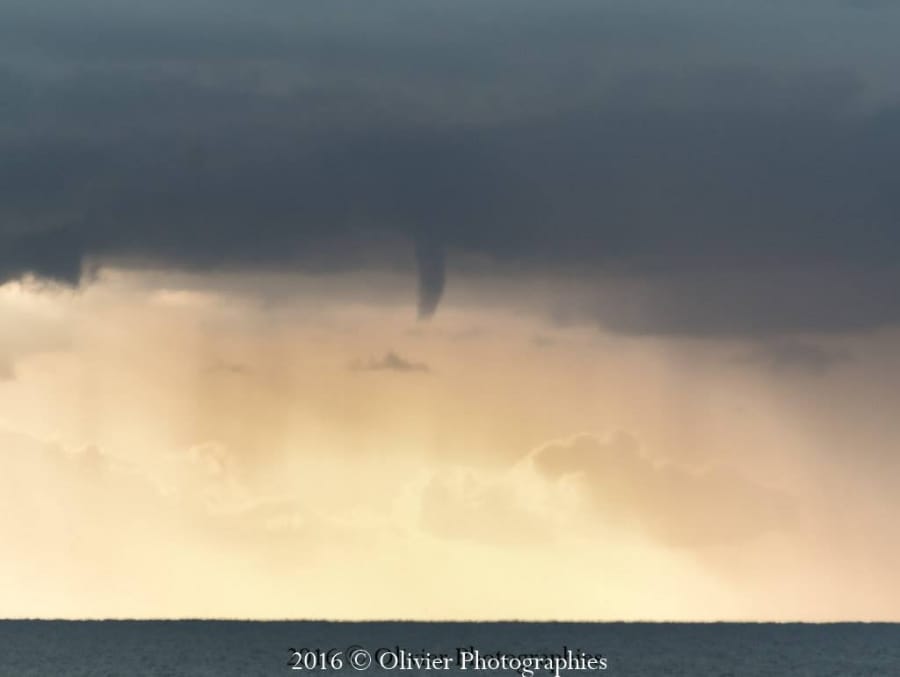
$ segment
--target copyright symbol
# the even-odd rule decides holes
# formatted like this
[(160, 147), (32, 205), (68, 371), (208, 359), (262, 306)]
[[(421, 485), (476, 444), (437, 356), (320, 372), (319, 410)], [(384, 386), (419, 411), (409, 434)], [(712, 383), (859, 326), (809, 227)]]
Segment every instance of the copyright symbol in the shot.
[(369, 651), (359, 646), (352, 646), (347, 651), (348, 660), (351, 667), (358, 671), (363, 671), (367, 669), (371, 666), (373, 658)]

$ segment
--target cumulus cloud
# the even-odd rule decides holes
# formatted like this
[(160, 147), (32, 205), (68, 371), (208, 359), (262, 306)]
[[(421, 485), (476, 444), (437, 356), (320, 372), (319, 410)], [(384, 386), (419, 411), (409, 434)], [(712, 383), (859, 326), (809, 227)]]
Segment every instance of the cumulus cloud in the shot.
[[(263, 571), (265, 578), (316, 564), (317, 554), (330, 547), (352, 548), (376, 539), (382, 524), (374, 514), (366, 523), (336, 512), (319, 512), (294, 495), (278, 496), (255, 489), (235, 470), (233, 453), (219, 442), (210, 441), (192, 446), (176, 457), (177, 464), (166, 473), (154, 468), (150, 458), (139, 464), (114, 456), (94, 445), (72, 448), (0, 426), (0, 543), (16, 556), (0, 565), (11, 565), (0, 585), (10, 613), (20, 591), (13, 581), (37, 575), (22, 607), (55, 616), (114, 615), (154, 614), (172, 616), (171, 598), (158, 611), (154, 597), (159, 587), (182, 588), (194, 605), (203, 605), (204, 590), (222, 590), (208, 578), (238, 552), (244, 578), (250, 570)], [(200, 561), (202, 572), (185, 583), (182, 577)], [(46, 605), (37, 590), (54, 589), (56, 596)], [(113, 595), (110, 590), (127, 590), (130, 595)]]
[(513, 471), (492, 477), (473, 469), (457, 467), (435, 473), (421, 492), (420, 518), (422, 526), (440, 537), (453, 540), (467, 540), (496, 546), (523, 545), (545, 542), (554, 536), (552, 518), (525, 485), (527, 478)]
[(590, 539), (611, 531), (630, 534), (638, 533), (667, 546), (692, 549), (739, 543), (797, 526), (793, 520), (796, 510), (790, 497), (754, 482), (725, 466), (698, 467), (657, 460), (646, 454), (632, 435), (621, 432), (603, 439), (590, 434), (548, 443), (524, 455), (502, 471), (454, 467), (435, 473), (421, 491), (421, 525), (444, 538), (491, 543), (530, 544), (551, 541), (559, 535), (578, 533)]
[(697, 547), (740, 541), (783, 528), (792, 508), (790, 500), (780, 493), (749, 481), (737, 473), (724, 467), (692, 468), (652, 459), (643, 453), (635, 438), (625, 433), (619, 433), (605, 440), (584, 434), (568, 441), (550, 443), (534, 451), (531, 458), (537, 469), (546, 477), (555, 481), (566, 479), (576, 482), (589, 498), (595, 510), (596, 519), (605, 523), (640, 529), (668, 544), (689, 547)]

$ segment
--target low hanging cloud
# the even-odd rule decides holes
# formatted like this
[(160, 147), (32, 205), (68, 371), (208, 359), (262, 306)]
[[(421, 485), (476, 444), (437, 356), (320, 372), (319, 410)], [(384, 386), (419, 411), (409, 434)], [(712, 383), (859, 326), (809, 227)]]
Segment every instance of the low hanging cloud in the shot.
[(737, 363), (766, 367), (779, 372), (794, 372), (815, 375), (822, 375), (830, 370), (854, 361), (852, 353), (845, 349), (830, 348), (810, 342), (793, 341), (764, 344), (736, 358)]
[(371, 358), (365, 361), (357, 360), (351, 363), (350, 368), (354, 371), (383, 371), (406, 372), (419, 372), (426, 373), (430, 371), (429, 367), (426, 363), (412, 361), (407, 359), (392, 351), (388, 351), (382, 358)]
[(205, 373), (210, 374), (230, 375), (237, 376), (244, 375), (251, 369), (245, 364), (220, 359), (212, 363), (205, 369)]

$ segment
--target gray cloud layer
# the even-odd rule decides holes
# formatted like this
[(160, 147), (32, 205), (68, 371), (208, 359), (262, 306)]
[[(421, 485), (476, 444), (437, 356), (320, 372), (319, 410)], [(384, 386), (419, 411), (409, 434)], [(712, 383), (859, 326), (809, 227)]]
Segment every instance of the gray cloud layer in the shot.
[[(43, 2), (5, 2), (0, 20), (0, 282), (29, 273), (77, 284), (85, 261), (195, 269), (286, 268), (326, 271), (392, 266), (410, 260), (396, 249), (406, 241), (419, 265), (419, 315), (433, 314), (445, 285), (445, 257), (468, 253), (508, 263), (527, 274), (566, 272), (592, 288), (610, 271), (644, 286), (646, 313), (637, 319), (600, 303), (580, 302), (565, 311), (624, 331), (734, 333), (860, 328), (896, 322), (900, 207), (900, 107), (882, 65), (900, 18), (890, 7), (862, 13), (843, 3), (815, 6), (797, 1), (770, 7), (741, 2), (727, 11), (705, 2), (687, 2), (677, 11), (665, 3), (467, 3), (446, 7), (430, 2), (343, 9), (279, 4), (257, 17), (233, 2), (213, 14), (210, 3), (162, 4), (152, 12), (124, 2), (114, 10), (81, 0), (76, 8)], [(796, 40), (800, 28), (808, 36), (843, 30), (844, 43), (829, 45)], [(765, 31), (770, 41), (766, 54), (751, 45)]]
[(820, 375), (835, 367), (843, 365), (854, 360), (852, 355), (847, 349), (833, 349), (806, 342), (796, 341), (792, 342), (763, 345), (748, 353), (739, 357), (737, 361), (741, 363), (765, 366), (781, 372), (793, 371), (815, 375)]

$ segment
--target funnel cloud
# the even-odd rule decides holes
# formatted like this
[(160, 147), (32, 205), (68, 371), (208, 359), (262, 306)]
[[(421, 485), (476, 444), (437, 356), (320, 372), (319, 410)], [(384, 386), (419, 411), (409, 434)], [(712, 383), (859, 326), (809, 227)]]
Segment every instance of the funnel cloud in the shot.
[(433, 240), (426, 238), (419, 238), (416, 242), (415, 248), (418, 271), (418, 318), (423, 319), (428, 319), (435, 313), (444, 291), (445, 281), (445, 253), (443, 247)]

